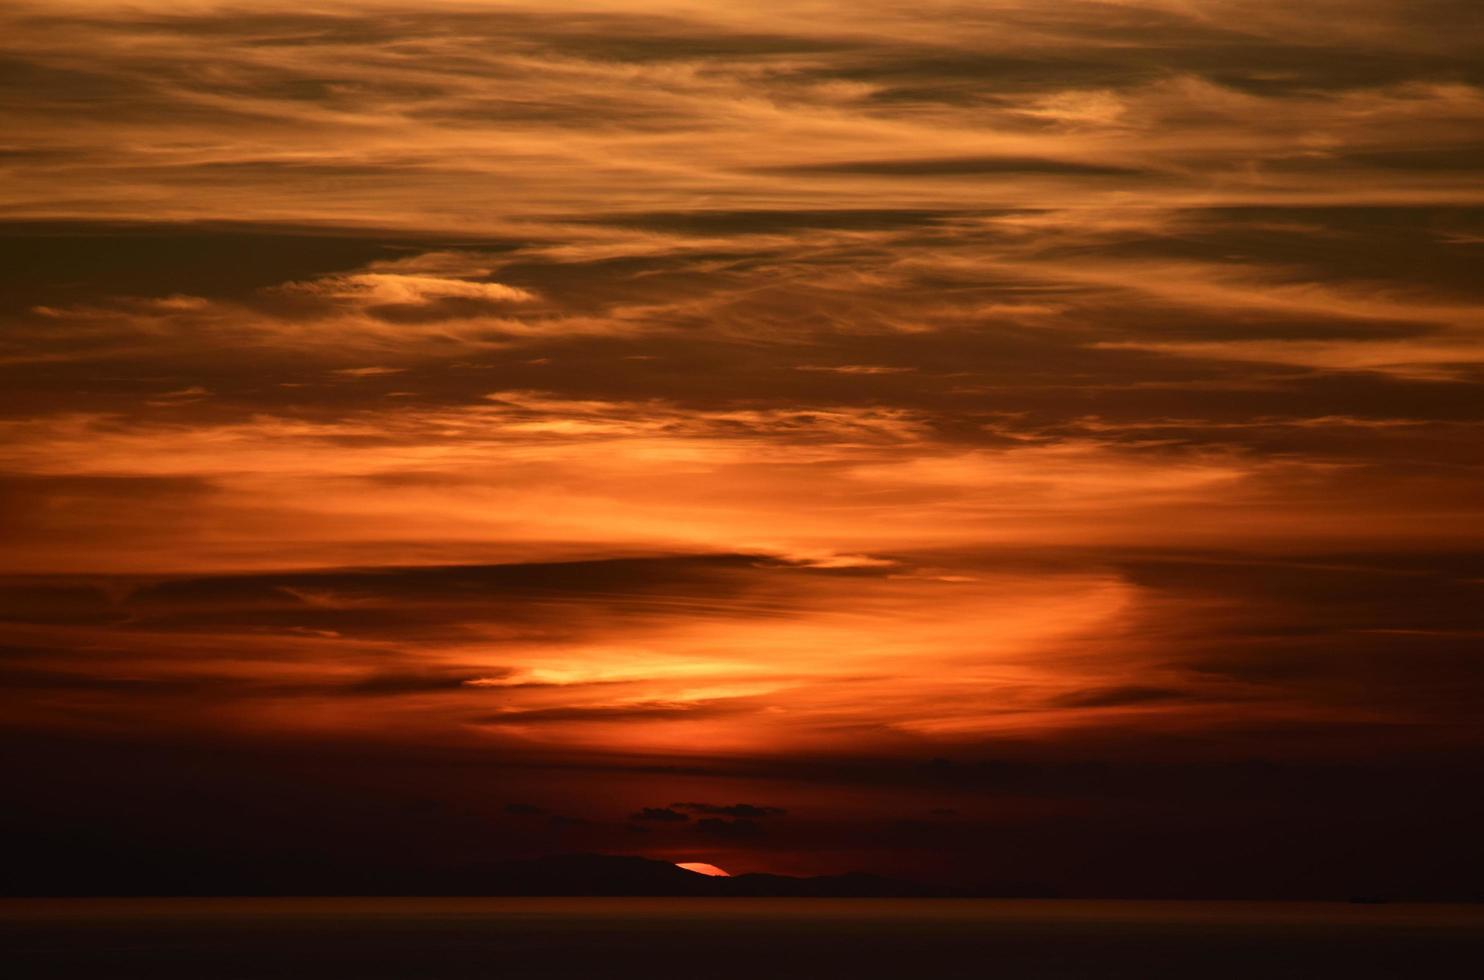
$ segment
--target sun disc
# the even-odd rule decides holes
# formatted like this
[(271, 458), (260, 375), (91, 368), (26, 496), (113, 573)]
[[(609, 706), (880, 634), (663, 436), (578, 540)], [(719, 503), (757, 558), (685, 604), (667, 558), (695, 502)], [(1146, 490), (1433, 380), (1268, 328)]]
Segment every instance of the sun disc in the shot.
[(675, 864), (679, 868), (704, 875), (711, 876), (730, 877), (728, 872), (712, 864), (703, 862), (686, 862)]

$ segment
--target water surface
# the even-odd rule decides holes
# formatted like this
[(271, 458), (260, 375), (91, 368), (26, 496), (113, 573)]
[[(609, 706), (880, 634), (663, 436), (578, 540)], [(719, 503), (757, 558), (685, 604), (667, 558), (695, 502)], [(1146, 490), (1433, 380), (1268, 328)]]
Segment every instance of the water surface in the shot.
[(51, 899), (0, 902), (0, 929), (10, 977), (262, 980), (269, 978), (583, 978), (684, 976), (688, 978), (829, 977), (981, 977), (1002, 980), (1070, 978), (1415, 978), (1484, 975), (1484, 906), (1189, 902), (995, 901), (966, 900), (299, 898), (293, 899)]

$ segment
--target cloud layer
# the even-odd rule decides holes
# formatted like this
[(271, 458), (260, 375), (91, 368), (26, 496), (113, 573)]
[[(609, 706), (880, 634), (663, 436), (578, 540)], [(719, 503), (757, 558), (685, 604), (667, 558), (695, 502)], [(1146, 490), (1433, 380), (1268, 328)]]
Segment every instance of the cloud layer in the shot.
[[(728, 3), (699, 0), (430, 0), (320, 5), (64, 1), (10, 4), (0, 18), (0, 229), (0, 662), (7, 729), (92, 779), (69, 789), (17, 769), (33, 830), (97, 795), (105, 743), (167, 787), (195, 744), (232, 754), (243, 784), (342, 813), (260, 754), (284, 745), (329, 760), (344, 800), (402, 801), (366, 840), (434, 827), (412, 864), (560, 848), (631, 849), (743, 871), (1004, 867), (1003, 839), (1037, 857), (1015, 872), (1093, 891), (1130, 878), (1078, 814), (1101, 814), (1165, 855), (1148, 881), (1179, 892), (1182, 867), (1261, 893), (1255, 872), (1179, 844), (1281, 816), (1333, 879), (1373, 838), (1332, 836), (1306, 784), (1337, 807), (1357, 806), (1366, 785), (1406, 786), (1437, 824), (1475, 812), (1451, 794), (1476, 760), (1484, 456), (1483, 95), (1478, 4), (1466, 2), (1199, 0)], [(1446, 892), (1445, 827), (1432, 854), (1388, 844), (1385, 875)], [(94, 860), (175, 826), (164, 789), (97, 847)], [(1409, 817), (1382, 807), (1374, 840), (1408, 837)], [(396, 787), (375, 770), (427, 772)]]

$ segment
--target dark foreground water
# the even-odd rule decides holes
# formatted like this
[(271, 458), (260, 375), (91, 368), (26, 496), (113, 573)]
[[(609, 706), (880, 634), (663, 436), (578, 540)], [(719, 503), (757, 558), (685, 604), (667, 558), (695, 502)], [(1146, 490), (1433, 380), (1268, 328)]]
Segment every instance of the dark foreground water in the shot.
[(1070, 978), (1407, 978), (1484, 977), (1484, 906), (936, 900), (665, 899), (290, 899), (46, 900), (0, 902), (0, 967), (8, 978), (129, 978), (215, 980), (522, 978), (913, 978), (970, 977), (1003, 980)]

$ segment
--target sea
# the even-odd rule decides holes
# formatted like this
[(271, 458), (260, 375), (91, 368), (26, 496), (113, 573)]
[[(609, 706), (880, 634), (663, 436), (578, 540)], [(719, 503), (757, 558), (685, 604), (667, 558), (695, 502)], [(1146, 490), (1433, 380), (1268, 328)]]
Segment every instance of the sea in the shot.
[(169, 980), (509, 980), (513, 978), (660, 978), (761, 980), (779, 978), (982, 978), (989, 980), (1100, 978), (1224, 980), (1484, 977), (1484, 905), (931, 899), (381, 898), (172, 898), (0, 900), (0, 972), (9, 979), (62, 978)]

